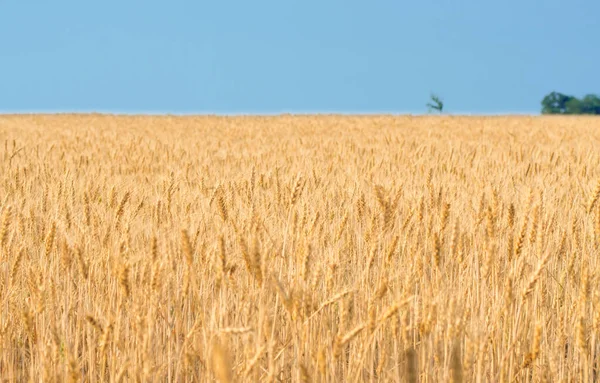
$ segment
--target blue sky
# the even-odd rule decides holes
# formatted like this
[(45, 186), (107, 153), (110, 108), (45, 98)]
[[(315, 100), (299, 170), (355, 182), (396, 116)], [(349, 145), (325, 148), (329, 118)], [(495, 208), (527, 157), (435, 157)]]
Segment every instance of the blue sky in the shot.
[(554, 90), (580, 97), (587, 93), (600, 93), (598, 37), (600, 33), (600, 0), (515, 0), (493, 1), (471, 0), (368, 1), (338, 0), (170, 1), (138, 0), (70, 1), (0, 0), (0, 112), (19, 112), (212, 113), (224, 114), (303, 113), (423, 113), (431, 91), (443, 97), (448, 113), (498, 114), (507, 113), (539, 113), (542, 96)]

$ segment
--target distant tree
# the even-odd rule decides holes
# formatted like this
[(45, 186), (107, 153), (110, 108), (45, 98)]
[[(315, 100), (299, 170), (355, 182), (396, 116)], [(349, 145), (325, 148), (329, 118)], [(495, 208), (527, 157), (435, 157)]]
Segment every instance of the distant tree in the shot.
[(443, 102), (440, 97), (432, 93), (431, 98), (431, 102), (426, 104), (427, 108), (428, 106), (429, 111), (435, 110), (439, 112), (440, 113), (442, 113), (443, 109)]
[(584, 97), (581, 101), (582, 106), (581, 104), (582, 112), (584, 114), (591, 114), (600, 115), (600, 97), (597, 96), (592, 94), (589, 94)]
[(600, 115), (600, 99), (598, 96), (590, 94), (586, 96), (581, 100), (573, 96), (567, 95), (557, 92), (552, 92), (543, 98), (542, 103), (542, 114), (565, 114), (569, 115), (592, 114)]
[(542, 114), (566, 114), (567, 110), (567, 103), (571, 102), (575, 97), (566, 95), (556, 92), (552, 92), (543, 98), (542, 103)]
[(580, 101), (578, 98), (573, 97), (569, 100), (565, 104), (566, 109), (564, 114), (576, 115), (583, 114), (584, 106), (581, 99)]

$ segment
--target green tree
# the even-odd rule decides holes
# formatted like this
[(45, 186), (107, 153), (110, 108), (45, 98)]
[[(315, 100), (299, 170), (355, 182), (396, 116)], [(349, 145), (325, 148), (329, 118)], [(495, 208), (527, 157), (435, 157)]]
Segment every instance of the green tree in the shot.
[(440, 97), (432, 93), (431, 98), (431, 102), (426, 104), (427, 108), (428, 106), (429, 111), (435, 110), (439, 112), (440, 113), (442, 113), (444, 104)]
[(585, 114), (589, 114), (600, 115), (600, 97), (597, 96), (592, 94), (588, 94), (583, 98), (581, 102), (582, 106), (582, 113)]
[(569, 96), (558, 92), (551, 92), (550, 94), (546, 95), (542, 101), (542, 114), (566, 114), (567, 110), (567, 103), (571, 102), (574, 98), (573, 96)]
[(576, 115), (583, 114), (584, 106), (581, 100), (577, 99), (579, 98), (572, 97), (569, 101), (567, 101), (565, 105), (566, 107), (564, 114)]
[(579, 99), (573, 96), (567, 95), (557, 92), (553, 92), (545, 96), (542, 102), (542, 114), (561, 114), (576, 115), (587, 114), (600, 115), (600, 99), (598, 96), (591, 94), (586, 95), (583, 99)]

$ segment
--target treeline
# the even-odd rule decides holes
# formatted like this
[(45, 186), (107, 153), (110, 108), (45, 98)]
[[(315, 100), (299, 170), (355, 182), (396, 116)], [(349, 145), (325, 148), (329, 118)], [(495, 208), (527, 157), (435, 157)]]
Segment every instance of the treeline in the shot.
[(553, 92), (545, 96), (542, 102), (542, 114), (554, 114), (577, 115), (600, 115), (600, 98), (596, 95), (590, 94), (580, 99), (573, 96), (567, 95), (557, 92)]

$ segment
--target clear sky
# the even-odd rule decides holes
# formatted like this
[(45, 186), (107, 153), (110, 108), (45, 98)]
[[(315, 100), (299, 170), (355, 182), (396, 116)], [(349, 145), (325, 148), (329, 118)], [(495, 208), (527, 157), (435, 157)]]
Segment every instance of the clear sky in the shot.
[(580, 97), (587, 93), (600, 93), (599, 0), (419, 0), (407, 1), (307, 0), (197, 1), (114, 0), (92, 1), (70, 0), (0, 0), (0, 111), (11, 112), (217, 113), (221, 114), (260, 113), (424, 113), (431, 91), (444, 98), (447, 113), (539, 113), (542, 96), (554, 90)]

